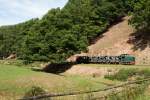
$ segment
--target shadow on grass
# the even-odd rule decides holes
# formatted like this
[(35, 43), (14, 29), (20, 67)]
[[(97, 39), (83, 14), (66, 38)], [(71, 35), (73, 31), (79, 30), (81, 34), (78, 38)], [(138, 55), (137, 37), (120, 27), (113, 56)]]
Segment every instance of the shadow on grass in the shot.
[(52, 63), (47, 65), (42, 69), (32, 69), (33, 71), (37, 71), (49, 73), (57, 74), (58, 76), (58, 74), (63, 73), (69, 69), (74, 65), (75, 65), (75, 63), (69, 62), (65, 62), (63, 63)]

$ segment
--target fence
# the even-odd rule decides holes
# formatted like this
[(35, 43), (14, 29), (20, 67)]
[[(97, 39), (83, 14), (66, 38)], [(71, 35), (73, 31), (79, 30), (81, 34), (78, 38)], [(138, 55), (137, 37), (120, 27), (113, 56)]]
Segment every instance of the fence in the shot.
[[(141, 83), (148, 81), (150, 81), (150, 77), (148, 78), (136, 81), (134, 81), (126, 82), (126, 83), (114, 86), (111, 86), (107, 88), (100, 89), (89, 91), (80, 91), (76, 92), (64, 93), (50, 94), (48, 94), (36, 96), (26, 98), (18, 99), (19, 100), (37, 100), (45, 98), (51, 98), (58, 97), (69, 96), (78, 95), (92, 93), (98, 92), (107, 91), (119, 88), (132, 85), (134, 84)], [(95, 100), (99, 98), (104, 98), (108, 95), (104, 95), (96, 98), (94, 98), (91, 100)], [(119, 93), (122, 91), (118, 91), (115, 93)]]

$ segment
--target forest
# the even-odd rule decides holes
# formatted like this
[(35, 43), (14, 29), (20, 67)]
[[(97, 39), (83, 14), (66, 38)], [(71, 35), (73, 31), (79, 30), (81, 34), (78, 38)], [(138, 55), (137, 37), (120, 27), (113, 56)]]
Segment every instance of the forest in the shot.
[(65, 59), (74, 54), (79, 53), (82, 51), (87, 52), (87, 47), (94, 38), (102, 34), (110, 26), (114, 23), (119, 20), (124, 16), (128, 15), (132, 16), (128, 23), (134, 27), (139, 30), (143, 30), (150, 31), (150, 0), (69, 0), (67, 4), (62, 9), (58, 8), (49, 10), (47, 14), (44, 15), (41, 19), (37, 18), (34, 18), (25, 22), (14, 25), (2, 26), (0, 28), (0, 59), (7, 58), (11, 54), (16, 54), (18, 59), (26, 61), (30, 61), (61, 62), (67, 60)]

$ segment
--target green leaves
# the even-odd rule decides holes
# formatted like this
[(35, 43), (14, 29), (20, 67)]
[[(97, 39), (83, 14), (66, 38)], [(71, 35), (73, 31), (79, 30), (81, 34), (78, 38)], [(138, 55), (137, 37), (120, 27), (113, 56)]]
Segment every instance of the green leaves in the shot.
[[(92, 40), (97, 36), (102, 34), (108, 27), (110, 25), (125, 14), (127, 10), (125, 6), (128, 6), (128, 2), (127, 4), (125, 0), (69, 0), (65, 7), (61, 9), (59, 8), (55, 9), (51, 9), (48, 13), (44, 15), (42, 19), (32, 19), (26, 22), (11, 26), (5, 26), (0, 28), (0, 35), (5, 35), (4, 39), (3, 37), (4, 44), (1, 43), (1, 39), (0, 41), (1, 47), (0, 45), (0, 56), (4, 56), (6, 57), (12, 53), (13, 51), (17, 54), (19, 59), (35, 61), (35, 60), (42, 61), (48, 61), (53, 62), (62, 61), (64, 60), (68, 57), (74, 54), (79, 53), (82, 51), (86, 51), (89, 44), (91, 40)], [(1, 53), (5, 50), (6, 49), (5, 53)]]
[(148, 0), (139, 0), (138, 2), (134, 3), (133, 12), (131, 13), (132, 17), (131, 21), (130, 19), (130, 24), (134, 26), (136, 29), (143, 30), (150, 30), (150, 16), (149, 18), (150, 14), (150, 1)]

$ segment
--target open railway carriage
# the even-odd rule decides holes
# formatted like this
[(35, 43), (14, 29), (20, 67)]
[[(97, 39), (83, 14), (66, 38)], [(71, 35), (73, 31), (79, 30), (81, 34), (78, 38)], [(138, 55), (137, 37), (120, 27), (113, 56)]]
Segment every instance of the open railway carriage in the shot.
[(76, 60), (76, 62), (80, 64), (82, 63), (89, 64), (87, 63), (101, 64), (123, 64), (134, 65), (135, 63), (135, 57), (131, 55), (127, 54), (123, 54), (119, 56), (78, 56)]

